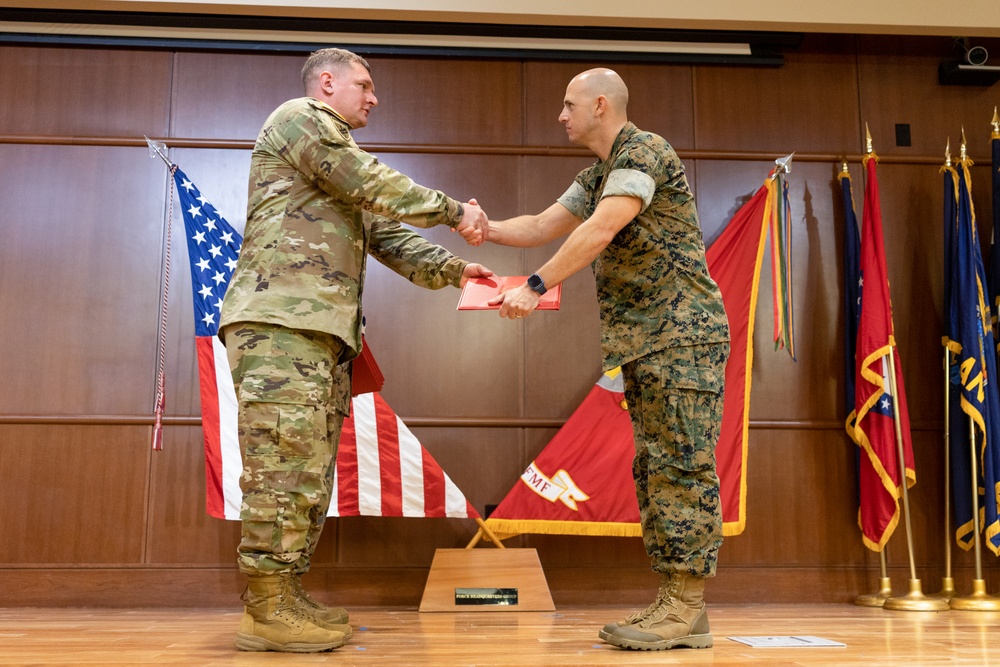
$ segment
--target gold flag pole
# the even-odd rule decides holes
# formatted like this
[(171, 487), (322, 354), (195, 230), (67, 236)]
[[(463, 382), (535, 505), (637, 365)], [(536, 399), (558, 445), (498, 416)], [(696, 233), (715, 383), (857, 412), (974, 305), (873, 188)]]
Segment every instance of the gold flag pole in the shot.
[[(950, 515), (951, 511), (950, 490), (950, 378), (951, 353), (947, 338), (943, 338), (944, 354), (943, 360), (944, 366), (944, 427), (943, 431), (944, 449), (944, 523), (945, 573), (942, 579), (942, 589), (933, 596), (938, 598), (949, 599), (955, 597), (954, 579), (952, 573), (951, 532)], [(949, 136), (946, 145), (944, 169), (951, 169), (950, 140)]]
[(969, 596), (953, 597), (950, 601), (950, 607), (957, 610), (980, 611), (993, 611), (1000, 610), (1000, 599), (989, 595), (986, 591), (986, 583), (982, 575), (982, 561), (981, 557), (978, 491), (978, 477), (977, 456), (975, 438), (975, 424), (970, 414), (969, 420), (970, 440), (973, 513), (973, 533), (975, 557), (975, 578), (973, 582), (973, 591)]
[[(883, 609), (918, 611), (943, 611), (949, 609), (948, 603), (945, 599), (927, 597), (923, 594), (920, 580), (916, 577), (916, 573), (911, 525), (904, 452), (898, 402), (899, 396), (896, 378), (894, 355), (895, 341), (892, 340), (887, 354), (889, 369), (889, 383), (892, 396), (894, 427), (897, 449), (897, 461), (903, 504), (903, 514), (907, 545), (910, 571), (909, 592), (905, 595), (886, 598)], [(866, 159), (871, 159), (875, 157), (870, 131), (866, 122)]]
[[(973, 526), (973, 534), (975, 558), (975, 578), (973, 582), (973, 591), (969, 596), (953, 597), (950, 601), (950, 608), (958, 610), (981, 611), (993, 611), (1000, 610), (1000, 599), (989, 595), (986, 591), (986, 584), (982, 574), (982, 562), (980, 541), (978, 463), (975, 429), (975, 423), (971, 414), (969, 417), (969, 436), (971, 463), (971, 483)], [(960, 149), (960, 162), (964, 168), (970, 161), (967, 156), (966, 139), (963, 127), (962, 132), (962, 141)]]
[(943, 611), (949, 609), (948, 601), (940, 598), (928, 597), (922, 593), (921, 581), (916, 576), (909, 503), (905, 465), (905, 460), (898, 406), (898, 389), (895, 376), (894, 345), (890, 345), (888, 354), (889, 366), (889, 381), (893, 398), (893, 412), (897, 449), (898, 466), (900, 477), (903, 503), (904, 523), (907, 543), (910, 572), (909, 592), (905, 595), (888, 598), (883, 605), (884, 609), (912, 611)]
[(886, 554), (888, 547), (886, 544), (879, 553), (880, 569), (880, 573), (879, 590), (874, 593), (858, 595), (855, 599), (854, 604), (866, 607), (883, 607), (887, 599), (893, 596), (891, 580), (888, 576), (887, 571), (887, 558)]

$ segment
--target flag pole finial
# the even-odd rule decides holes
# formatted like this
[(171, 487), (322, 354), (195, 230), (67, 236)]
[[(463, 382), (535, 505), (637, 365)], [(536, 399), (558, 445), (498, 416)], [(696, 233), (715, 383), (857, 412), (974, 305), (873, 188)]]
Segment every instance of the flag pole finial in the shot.
[(946, 143), (945, 156), (945, 166), (949, 167), (952, 165), (950, 147), (950, 138), (949, 136)]
[(865, 141), (865, 154), (862, 161), (866, 168), (870, 160), (874, 159), (877, 164), (878, 160), (878, 157), (874, 150), (871, 136), (867, 122), (866, 121), (865, 126), (866, 143)]
[(775, 159), (775, 162), (777, 169), (786, 173), (790, 173), (792, 160), (794, 155), (794, 151), (792, 153), (782, 158)]
[(995, 105), (993, 117), (991, 123), (993, 129), (992, 132), (992, 139), (1000, 139), (1000, 115), (998, 115), (998, 110)]
[(960, 161), (964, 162), (967, 158), (967, 142), (964, 130), (964, 126), (962, 126), (961, 133), (960, 156)]
[(146, 141), (149, 148), (149, 157), (157, 156), (162, 159), (168, 168), (172, 169), (176, 166), (170, 161), (166, 155), (168, 148), (166, 144), (162, 142), (153, 140), (144, 135)]
[(841, 173), (845, 174), (849, 174), (849, 168), (847, 158), (845, 153), (841, 160)]

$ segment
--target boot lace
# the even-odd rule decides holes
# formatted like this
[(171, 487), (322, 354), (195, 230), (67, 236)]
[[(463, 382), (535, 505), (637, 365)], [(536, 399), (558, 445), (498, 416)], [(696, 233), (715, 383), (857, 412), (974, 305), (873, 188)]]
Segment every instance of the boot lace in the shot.
[(629, 615), (624, 621), (628, 624), (634, 624), (642, 621), (653, 614), (665, 604), (669, 604), (676, 592), (677, 582), (676, 578), (671, 575), (666, 582), (661, 583), (656, 597), (652, 603), (644, 610)]
[(282, 576), (278, 583), (278, 587), (277, 602), (273, 616), (287, 623), (296, 624), (301, 624), (310, 620), (308, 616), (304, 611), (297, 603), (298, 596), (292, 577), (288, 576)]
[(660, 588), (657, 598), (636, 622), (644, 628), (660, 623), (672, 615), (676, 616), (685, 606), (677, 596), (680, 578), (671, 575), (667, 583)]

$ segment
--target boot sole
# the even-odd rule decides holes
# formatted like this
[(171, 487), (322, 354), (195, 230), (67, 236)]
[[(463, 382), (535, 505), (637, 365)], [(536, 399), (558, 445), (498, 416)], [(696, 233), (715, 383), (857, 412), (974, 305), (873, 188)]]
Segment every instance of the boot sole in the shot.
[(610, 644), (624, 649), (653, 651), (677, 648), (690, 648), (694, 649), (711, 648), (714, 643), (712, 635), (691, 635), (671, 640), (665, 640), (650, 642), (629, 639), (601, 630), (599, 634), (599, 638)]
[(284, 644), (273, 642), (259, 636), (237, 633), (234, 643), (237, 649), (244, 651), (273, 651), (299, 653), (309, 653), (329, 651), (343, 646), (348, 639), (320, 644), (291, 642)]

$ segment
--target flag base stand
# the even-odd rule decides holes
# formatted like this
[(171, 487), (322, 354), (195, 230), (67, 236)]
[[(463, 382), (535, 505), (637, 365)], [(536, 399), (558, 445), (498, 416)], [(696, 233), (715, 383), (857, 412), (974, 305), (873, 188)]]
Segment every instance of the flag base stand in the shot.
[(883, 607), (886, 600), (893, 596), (891, 581), (888, 577), (881, 577), (879, 589), (876, 593), (862, 594), (857, 596), (854, 601), (855, 605), (867, 607)]
[(946, 611), (950, 608), (948, 600), (925, 596), (922, 592), (920, 579), (911, 579), (909, 583), (909, 592), (904, 595), (890, 598), (883, 603), (883, 608), (888, 610), (911, 611)]
[(419, 612), (475, 612), (554, 611), (555, 607), (535, 549), (523, 548), (504, 548), (500, 542), (485, 526), (481, 519), (476, 519), (481, 528), (476, 538), (485, 536), (500, 548), (494, 549), (473, 549), (476, 539), (465, 549), (436, 549), (419, 608)]
[(955, 610), (976, 611), (996, 611), (1000, 610), (1000, 598), (995, 597), (987, 594), (985, 580), (981, 579), (977, 579), (973, 581), (973, 593), (967, 596), (957, 597), (950, 598), (950, 608)]

